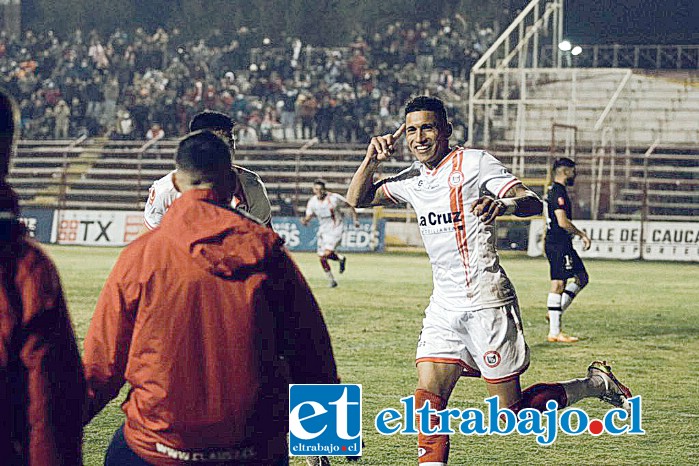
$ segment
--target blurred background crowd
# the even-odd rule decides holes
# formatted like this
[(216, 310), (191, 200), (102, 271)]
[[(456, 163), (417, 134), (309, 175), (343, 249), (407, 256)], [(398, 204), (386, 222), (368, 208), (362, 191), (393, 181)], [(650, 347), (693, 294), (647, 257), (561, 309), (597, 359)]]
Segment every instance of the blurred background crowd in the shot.
[(228, 113), (237, 120), (238, 138), (242, 144), (262, 141), (318, 138), (321, 142), (366, 142), (372, 135), (395, 129), (401, 117), (402, 104), (412, 93), (425, 92), (439, 96), (449, 103), (456, 128), (462, 127), (469, 69), (494, 40), (497, 27), (473, 23), (458, 14), (443, 19), (406, 24), (394, 21), (377, 33), (353, 35), (347, 44), (321, 48), (278, 30), (273, 40), (262, 31), (243, 26), (225, 36), (215, 28), (203, 38), (185, 39), (177, 28), (114, 30), (110, 33), (74, 31), (70, 33), (25, 30), (19, 37), (0, 31), (0, 83), (20, 101), (23, 139), (67, 139), (82, 135), (107, 137), (115, 140), (152, 139), (182, 135), (191, 116), (205, 108)]

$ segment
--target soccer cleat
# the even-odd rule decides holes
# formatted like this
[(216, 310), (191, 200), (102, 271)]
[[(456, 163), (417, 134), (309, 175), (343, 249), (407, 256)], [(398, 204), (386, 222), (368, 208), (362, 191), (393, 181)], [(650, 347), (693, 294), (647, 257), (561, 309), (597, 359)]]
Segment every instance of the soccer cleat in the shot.
[(571, 343), (578, 342), (579, 338), (574, 336), (568, 335), (562, 332), (557, 335), (548, 335), (547, 340), (548, 342), (563, 343)]
[(618, 381), (618, 380), (613, 374), (610, 366), (604, 361), (594, 361), (589, 365), (587, 377), (599, 376), (603, 379), (605, 386), (605, 391), (597, 398), (612, 405), (623, 409), (630, 413), (631, 406), (628, 400), (632, 395), (629, 389)]
[(346, 268), (346, 260), (347, 260), (346, 256), (343, 256), (341, 260), (339, 262), (339, 272), (340, 274), (344, 273), (344, 272)]
[(330, 462), (329, 457), (325, 456), (312, 456), (306, 458), (306, 462), (307, 466), (330, 466)]
[(334, 280), (330, 282), (329, 285), (330, 288), (334, 288), (338, 286), (338, 283)]

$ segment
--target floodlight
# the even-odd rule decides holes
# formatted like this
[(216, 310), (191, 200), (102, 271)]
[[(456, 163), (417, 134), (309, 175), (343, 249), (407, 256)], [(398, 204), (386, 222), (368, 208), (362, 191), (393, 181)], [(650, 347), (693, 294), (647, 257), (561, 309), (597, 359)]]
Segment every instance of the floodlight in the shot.
[(559, 49), (562, 51), (566, 52), (571, 50), (572, 46), (572, 45), (568, 40), (564, 40), (558, 44)]
[(582, 53), (582, 49), (580, 46), (576, 46), (572, 48), (571, 53), (574, 56), (576, 56)]

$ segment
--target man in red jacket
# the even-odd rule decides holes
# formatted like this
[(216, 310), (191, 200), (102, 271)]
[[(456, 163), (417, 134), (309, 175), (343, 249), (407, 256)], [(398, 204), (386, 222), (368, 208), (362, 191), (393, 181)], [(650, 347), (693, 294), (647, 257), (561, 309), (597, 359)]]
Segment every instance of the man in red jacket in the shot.
[(229, 205), (238, 180), (231, 169), (228, 145), (212, 132), (194, 132), (181, 141), (176, 154), (176, 176), (183, 195), (173, 203), (157, 229), (138, 238), (123, 250), (102, 291), (85, 341), (84, 363), (88, 382), (89, 418), (101, 410), (119, 391), (126, 380), (132, 388), (122, 407), (127, 420), (114, 437), (105, 461), (107, 465), (141, 464), (178, 465), (188, 461), (215, 461), (219, 464), (280, 465), (288, 463), (288, 383), (338, 383), (337, 373), (329, 336), (318, 305), (303, 277), (283, 247), (279, 235)]
[(0, 91), (0, 463), (11, 465), (46, 466), (69, 466), (81, 464), (82, 412), (85, 396), (85, 381), (78, 349), (63, 295), (60, 280), (54, 264), (28, 236), (19, 219), (18, 198), (5, 179), (13, 146), (13, 136), (17, 118), (16, 107), (9, 97)]

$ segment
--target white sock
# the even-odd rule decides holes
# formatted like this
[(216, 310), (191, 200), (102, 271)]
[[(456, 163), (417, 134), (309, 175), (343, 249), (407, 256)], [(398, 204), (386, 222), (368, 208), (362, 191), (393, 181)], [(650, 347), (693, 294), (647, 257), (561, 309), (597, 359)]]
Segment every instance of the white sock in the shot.
[(328, 270), (329, 271), (325, 271), (326, 276), (331, 283), (335, 281), (333, 276), (332, 271)]
[(570, 305), (577, 294), (582, 288), (574, 281), (567, 284), (564, 291), (562, 295), (561, 306), (562, 311), (565, 311)]
[(549, 330), (549, 336), (557, 336), (561, 331), (561, 317), (562, 313), (561, 306), (561, 295), (556, 293), (549, 293), (547, 301), (548, 312), (550, 329)]
[(604, 381), (602, 377), (594, 376), (596, 377), (575, 379), (559, 383), (563, 386), (566, 393), (567, 401), (567, 405), (569, 406), (584, 398), (591, 397), (597, 397), (603, 393), (606, 389)]

